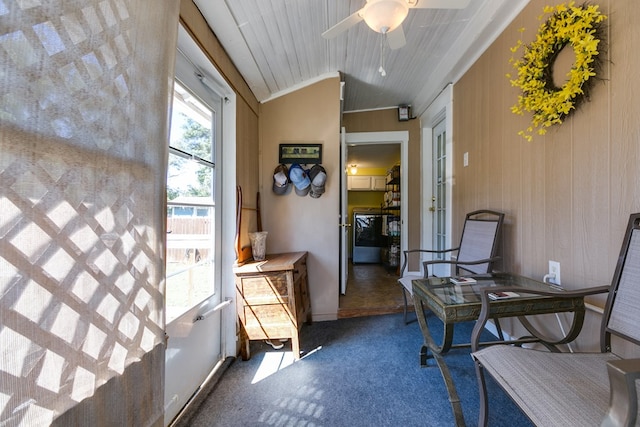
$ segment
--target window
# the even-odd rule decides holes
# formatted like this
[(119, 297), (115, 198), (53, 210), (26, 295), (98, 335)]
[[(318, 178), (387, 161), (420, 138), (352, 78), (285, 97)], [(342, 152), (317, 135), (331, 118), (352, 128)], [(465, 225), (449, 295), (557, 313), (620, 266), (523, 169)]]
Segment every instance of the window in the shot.
[(214, 293), (214, 219), (215, 141), (214, 134), (215, 112), (197, 98), (177, 81), (175, 85), (171, 125), (167, 182), (167, 246), (166, 269), (166, 310), (168, 323), (195, 305), (203, 301)]

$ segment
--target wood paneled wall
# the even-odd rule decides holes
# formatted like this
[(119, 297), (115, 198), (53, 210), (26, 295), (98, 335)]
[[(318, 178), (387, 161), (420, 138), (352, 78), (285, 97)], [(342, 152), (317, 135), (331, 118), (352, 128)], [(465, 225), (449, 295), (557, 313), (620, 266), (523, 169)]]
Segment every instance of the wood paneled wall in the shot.
[(225, 78), (234, 91), (256, 115), (258, 112), (258, 102), (246, 82), (224, 50), (224, 48), (213, 33), (197, 7), (192, 0), (181, 0), (180, 5), (180, 22), (197, 42), (216, 67)]
[(234, 91), (236, 95), (236, 184), (242, 188), (243, 196), (243, 203), (241, 239), (241, 246), (249, 245), (247, 231), (257, 231), (256, 203), (259, 181), (259, 127), (258, 122), (259, 104), (246, 82), (230, 59), (192, 0), (182, 0), (180, 10), (180, 21), (223, 76)]
[[(535, 136), (531, 143), (516, 134), (528, 126), (530, 116), (518, 117), (509, 111), (519, 93), (504, 75), (513, 71), (509, 63), (510, 49), (520, 37), (527, 43), (535, 39), (545, 1), (532, 0), (517, 18), (454, 86), (454, 211), (460, 213), (479, 208), (493, 208), (507, 213), (503, 244), (505, 269), (540, 279), (547, 272), (548, 260), (560, 261), (562, 284), (571, 289), (610, 283), (629, 214), (640, 210), (640, 120), (640, 81), (634, 77), (640, 63), (637, 52), (640, 47), (640, 10), (633, 0), (598, 1), (602, 11), (608, 16), (604, 48), (604, 66), (593, 89), (590, 101), (585, 103), (563, 124), (554, 126), (545, 136)], [(462, 215), (455, 214), (454, 234), (460, 236)], [(469, 167), (462, 167), (463, 152), (469, 152)], [(604, 299), (590, 301), (602, 307)], [(517, 30), (524, 27), (524, 34)]]

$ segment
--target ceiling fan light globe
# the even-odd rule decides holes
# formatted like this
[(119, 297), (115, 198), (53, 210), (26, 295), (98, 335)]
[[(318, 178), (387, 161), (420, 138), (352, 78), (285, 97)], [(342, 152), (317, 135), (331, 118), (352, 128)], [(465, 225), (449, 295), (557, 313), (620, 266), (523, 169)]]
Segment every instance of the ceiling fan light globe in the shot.
[(409, 7), (405, 0), (369, 0), (363, 11), (362, 16), (364, 20), (370, 28), (377, 32), (384, 33), (393, 31), (401, 24), (408, 15)]

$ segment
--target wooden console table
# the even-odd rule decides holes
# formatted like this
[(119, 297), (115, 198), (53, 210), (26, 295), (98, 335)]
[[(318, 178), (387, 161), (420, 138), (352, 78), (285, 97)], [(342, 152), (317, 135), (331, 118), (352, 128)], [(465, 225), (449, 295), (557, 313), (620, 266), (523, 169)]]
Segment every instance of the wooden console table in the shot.
[(250, 358), (250, 340), (263, 340), (291, 339), (294, 358), (300, 359), (299, 332), (303, 323), (311, 323), (311, 311), (306, 268), (307, 252), (293, 252), (295, 253), (268, 254), (265, 261), (253, 261), (234, 268), (236, 288), (236, 304), (241, 326), (241, 354), (243, 361)]

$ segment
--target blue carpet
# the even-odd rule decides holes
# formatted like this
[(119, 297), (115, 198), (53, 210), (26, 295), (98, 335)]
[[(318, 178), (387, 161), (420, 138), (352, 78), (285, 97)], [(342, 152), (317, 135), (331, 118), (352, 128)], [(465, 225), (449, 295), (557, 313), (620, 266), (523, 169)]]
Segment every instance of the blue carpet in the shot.
[[(238, 360), (230, 366), (189, 423), (194, 426), (454, 426), (454, 420), (443, 379), (433, 359), (429, 359), (429, 367), (424, 368), (419, 366), (419, 352), (423, 338), (416, 322), (405, 325), (400, 314), (344, 319), (305, 325), (302, 330), (301, 346), (304, 351), (302, 359), (293, 363), (289, 344), (277, 352), (261, 341), (251, 342), (252, 358), (248, 361)], [(478, 411), (478, 387), (473, 364), (468, 348), (452, 350), (445, 358), (457, 388), (467, 425), (477, 425)], [(531, 426), (530, 422), (495, 383), (489, 382), (490, 426)], [(473, 323), (457, 324), (454, 342), (468, 342)], [(438, 320), (428, 316), (435, 342), (440, 342), (442, 327)], [(487, 331), (485, 340), (494, 339)]]

